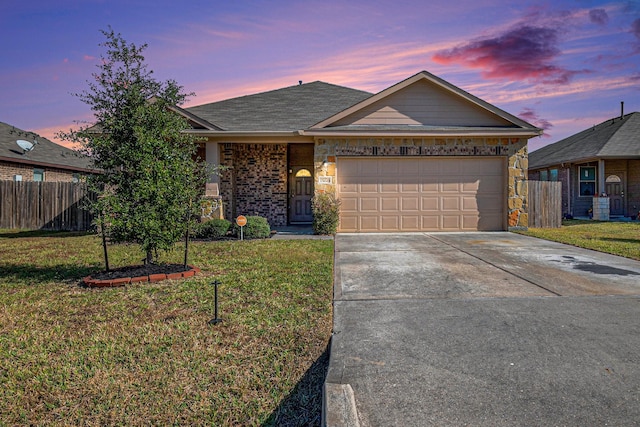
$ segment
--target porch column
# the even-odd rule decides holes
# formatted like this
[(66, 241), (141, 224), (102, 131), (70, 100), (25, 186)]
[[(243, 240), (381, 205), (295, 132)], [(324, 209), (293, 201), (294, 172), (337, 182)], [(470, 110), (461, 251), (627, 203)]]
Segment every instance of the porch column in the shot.
[[(206, 162), (210, 165), (216, 166), (220, 164), (220, 158), (219, 147), (217, 142), (206, 142)], [(207, 180), (207, 196), (219, 196), (219, 176), (215, 174), (211, 174)]]
[(605, 161), (602, 159), (599, 160), (597, 176), (598, 176), (598, 192), (597, 196), (598, 196), (605, 192), (606, 187), (605, 186)]

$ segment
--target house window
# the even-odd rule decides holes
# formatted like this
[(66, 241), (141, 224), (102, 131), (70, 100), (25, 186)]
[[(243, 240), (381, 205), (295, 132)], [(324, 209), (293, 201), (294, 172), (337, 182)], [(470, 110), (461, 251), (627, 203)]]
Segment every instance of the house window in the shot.
[(33, 180), (37, 182), (44, 181), (44, 169), (40, 169), (36, 168), (34, 170), (34, 178)]
[(580, 196), (592, 196), (596, 195), (596, 168), (592, 166), (588, 167), (579, 167), (579, 174)]
[(558, 181), (558, 169), (550, 169), (549, 172), (549, 180), (552, 181)]
[(546, 170), (541, 170), (540, 173), (540, 181), (548, 181), (548, 171)]

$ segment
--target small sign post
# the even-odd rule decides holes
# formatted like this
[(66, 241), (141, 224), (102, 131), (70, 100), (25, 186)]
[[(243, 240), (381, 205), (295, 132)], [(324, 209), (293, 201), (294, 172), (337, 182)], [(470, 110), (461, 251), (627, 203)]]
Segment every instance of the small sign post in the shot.
[(243, 228), (247, 223), (247, 219), (245, 216), (241, 215), (236, 218), (236, 224), (240, 227), (241, 235), (241, 240), (243, 240)]

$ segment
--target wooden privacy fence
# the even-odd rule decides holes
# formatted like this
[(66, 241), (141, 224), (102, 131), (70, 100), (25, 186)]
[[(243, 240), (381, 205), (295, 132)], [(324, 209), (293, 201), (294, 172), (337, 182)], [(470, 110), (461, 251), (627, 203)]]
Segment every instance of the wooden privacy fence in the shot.
[(93, 218), (91, 214), (84, 209), (87, 198), (95, 199), (95, 194), (88, 191), (85, 185), (81, 183), (59, 182), (26, 182), (0, 181), (0, 228), (84, 231), (90, 229)]
[(562, 224), (562, 183), (558, 181), (528, 181), (528, 188), (529, 224), (529, 227), (538, 228), (559, 228)]

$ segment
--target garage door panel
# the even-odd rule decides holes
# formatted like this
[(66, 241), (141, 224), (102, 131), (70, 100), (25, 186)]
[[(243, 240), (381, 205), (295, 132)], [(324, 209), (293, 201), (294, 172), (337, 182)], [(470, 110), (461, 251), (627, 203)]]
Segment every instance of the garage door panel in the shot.
[(506, 223), (505, 204), (505, 173), (506, 163), (504, 158), (466, 158), (371, 158), (367, 159), (351, 158), (339, 158), (337, 167), (338, 195), (342, 201), (340, 231), (438, 231), (503, 230)]
[(340, 225), (341, 229), (348, 230), (359, 230), (360, 228), (359, 219), (357, 216), (353, 216), (341, 215), (340, 220)]
[(456, 211), (460, 210), (461, 207), (460, 198), (456, 196), (452, 197), (442, 197), (441, 200), (441, 210), (444, 211)]
[(421, 216), (421, 226), (423, 230), (437, 230), (441, 229), (440, 220), (440, 215), (425, 215)]
[(418, 182), (414, 182), (408, 183), (404, 182), (400, 184), (400, 191), (402, 194), (413, 193), (419, 193), (420, 189), (420, 185)]
[(359, 206), (359, 212), (377, 212), (379, 211), (378, 202), (378, 198), (376, 197), (362, 197), (358, 200), (360, 201)]
[(400, 217), (396, 215), (392, 215), (394, 216), (382, 216), (381, 219), (381, 231), (398, 231), (401, 229), (400, 224)]
[(401, 230), (406, 231), (419, 231), (422, 229), (420, 223), (420, 216), (417, 215), (413, 216), (405, 215), (401, 215)]
[(430, 196), (426, 197), (422, 197), (421, 199), (421, 203), (422, 209), (424, 211), (439, 211), (440, 209), (440, 200), (439, 196)]
[(410, 197), (402, 196), (401, 199), (401, 210), (404, 214), (404, 212), (413, 211), (419, 211), (420, 209), (420, 201), (419, 197), (415, 196), (416, 197)]
[(451, 231), (459, 230), (461, 227), (461, 221), (459, 215), (454, 215), (442, 214), (442, 230)]
[(379, 187), (378, 183), (361, 183), (358, 189), (360, 194), (361, 193), (370, 193), (377, 194), (379, 190)]
[(442, 182), (441, 184), (440, 191), (443, 192), (451, 192), (458, 193), (460, 190), (459, 182), (455, 181), (456, 182)]
[(359, 226), (361, 231), (380, 231), (379, 222), (379, 216), (360, 216)]
[(421, 191), (424, 193), (438, 193), (440, 188), (439, 184), (437, 180), (432, 181), (424, 182), (423, 182), (421, 186)]
[(399, 205), (400, 207), (400, 201), (399, 197), (382, 197), (380, 200), (380, 206), (381, 206), (380, 210), (383, 212), (393, 212), (400, 213)]
[(477, 179), (476, 181), (472, 181), (462, 182), (461, 185), (461, 191), (464, 192), (471, 192), (476, 193), (479, 189), (480, 183)]
[(358, 208), (359, 202), (358, 198), (350, 197), (343, 197), (345, 196), (341, 197), (341, 206), (340, 208), (341, 212), (358, 212)]
[(380, 184), (380, 192), (383, 193), (399, 193), (400, 191), (400, 185), (397, 183), (384, 183)]
[(354, 194), (358, 192), (358, 184), (353, 183), (347, 184), (344, 183), (339, 186), (340, 195), (341, 194), (353, 193)]

